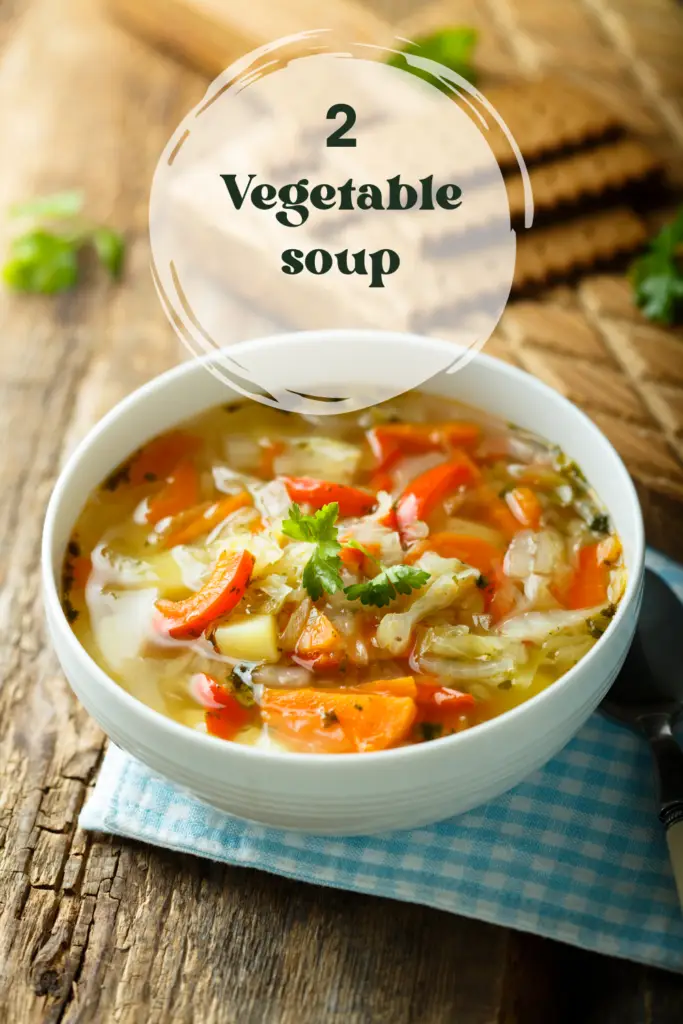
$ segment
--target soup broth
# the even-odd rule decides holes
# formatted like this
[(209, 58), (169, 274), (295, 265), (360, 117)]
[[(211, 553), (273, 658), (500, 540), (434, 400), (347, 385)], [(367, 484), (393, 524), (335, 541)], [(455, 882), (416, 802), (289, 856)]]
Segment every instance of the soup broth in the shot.
[(130, 694), (174, 720), (232, 742), (319, 753), (368, 752), (438, 739), (473, 727), (516, 706), (551, 685), (589, 651), (609, 625), (626, 583), (619, 537), (579, 468), (544, 439), (450, 400), (414, 393), (351, 416), (302, 417), (244, 401), (218, 407), (149, 442), (110, 475), (87, 500), (65, 554), (62, 584), (62, 605), (77, 637), (95, 661)]

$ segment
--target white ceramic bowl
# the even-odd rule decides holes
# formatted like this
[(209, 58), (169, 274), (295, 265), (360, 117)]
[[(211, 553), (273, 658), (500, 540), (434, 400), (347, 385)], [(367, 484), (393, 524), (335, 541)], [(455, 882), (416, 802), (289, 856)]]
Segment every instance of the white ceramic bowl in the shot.
[[(62, 471), (49, 504), (43, 536), (42, 569), (47, 623), (61, 664), (76, 695), (113, 741), (155, 770), (208, 803), (240, 817), (275, 826), (322, 834), (360, 834), (417, 826), (463, 812), (506, 791), (542, 765), (570, 740), (603, 697), (625, 658), (635, 628), (642, 587), (644, 547), (642, 519), (634, 487), (617, 453), (595, 425), (576, 407), (530, 375), (481, 354), (454, 375), (439, 374), (423, 390), (466, 401), (534, 431), (560, 445), (578, 463), (607, 506), (622, 540), (629, 577), (628, 588), (609, 629), (583, 660), (547, 690), (512, 711), (459, 735), (411, 747), (362, 755), (301, 755), (266, 751), (225, 742), (184, 727), (145, 706), (110, 679), (86, 654), (68, 625), (59, 603), (58, 582), (65, 545), (87, 495), (115, 466), (150, 437), (231, 397), (229, 390), (198, 362), (186, 363), (142, 387), (112, 410), (83, 441)], [(325, 337), (323, 332), (249, 342), (264, 358), (286, 350), (288, 360), (305, 364), (307, 347)], [(432, 356), (436, 342), (415, 337), (412, 341)], [(349, 332), (372, 341), (377, 335)]]

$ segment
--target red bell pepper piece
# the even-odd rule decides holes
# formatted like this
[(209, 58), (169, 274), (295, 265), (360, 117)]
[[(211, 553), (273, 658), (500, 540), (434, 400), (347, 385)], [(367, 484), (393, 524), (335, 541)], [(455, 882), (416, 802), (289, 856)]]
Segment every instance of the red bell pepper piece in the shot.
[(160, 625), (172, 638), (185, 639), (198, 637), (212, 622), (230, 612), (240, 601), (248, 584), (254, 564), (254, 557), (247, 551), (233, 553), (222, 552), (212, 573), (199, 591), (180, 601), (162, 599), (156, 602), (156, 606), (162, 617)]
[(420, 475), (409, 484), (397, 502), (396, 515), (399, 532), (403, 532), (417, 520), (425, 521), (432, 511), (448, 496), (461, 486), (473, 483), (479, 476), (479, 470), (464, 452), (459, 452), (454, 458), (435, 467)]
[(211, 735), (227, 740), (232, 740), (242, 728), (246, 726), (252, 719), (252, 714), (249, 709), (240, 704), (233, 694), (227, 693), (221, 707), (207, 711), (205, 717), (207, 732)]
[(317, 479), (305, 477), (282, 477), (290, 497), (294, 502), (307, 504), (316, 509), (320, 509), (326, 504), (333, 502), (338, 502), (340, 517), (361, 516), (370, 512), (376, 504), (376, 498), (372, 493), (358, 488)]
[(378, 426), (367, 432), (367, 440), (376, 459), (378, 470), (388, 470), (404, 454), (412, 454), (476, 443), (481, 435), (481, 429), (476, 423), (456, 422), (416, 424), (418, 423), (390, 423)]

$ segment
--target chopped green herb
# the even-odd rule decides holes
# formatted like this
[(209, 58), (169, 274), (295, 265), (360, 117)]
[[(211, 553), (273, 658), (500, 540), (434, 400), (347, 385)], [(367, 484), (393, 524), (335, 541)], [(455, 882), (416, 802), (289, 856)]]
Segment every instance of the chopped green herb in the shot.
[(439, 723), (422, 722), (418, 727), (418, 731), (424, 741), (429, 741), (439, 738), (443, 732), (443, 726)]
[(410, 594), (413, 590), (421, 588), (431, 578), (429, 573), (414, 566), (400, 564), (385, 568), (373, 579), (344, 588), (344, 592), (349, 600), (359, 600), (364, 605), (370, 605), (382, 607), (392, 602), (399, 594), (406, 595)]
[(489, 585), (489, 580), (484, 574), (480, 574), (476, 581), (477, 588), (482, 589), (486, 589)]
[(105, 490), (114, 491), (121, 485), (130, 481), (130, 463), (126, 463), (112, 472), (105, 480), (102, 485)]
[(25, 217), (54, 219), (74, 216), (82, 211), (84, 200), (83, 192), (78, 190), (70, 190), (16, 203), (10, 206), (9, 213), (11, 217)]
[(512, 685), (512, 681), (509, 679), (501, 681), (498, 685), (498, 689), (503, 690), (507, 690), (511, 689)]
[(667, 325), (679, 322), (683, 317), (683, 256), (681, 250), (683, 243), (683, 206), (672, 222), (668, 224), (650, 241), (646, 252), (631, 264), (630, 275), (636, 304), (648, 319)]
[(429, 59), (454, 71), (473, 84), (476, 80), (476, 73), (472, 65), (472, 58), (478, 39), (478, 32), (473, 28), (463, 26), (440, 30), (418, 38), (404, 46), (399, 54), (392, 55), (387, 62), (391, 65), (402, 68), (424, 79), (440, 88), (445, 92), (451, 91), (448, 85), (439, 83), (431, 73), (411, 64), (406, 58), (412, 55)]
[(72, 288), (79, 279), (79, 253), (90, 245), (113, 278), (118, 278), (122, 268), (124, 245), (121, 235), (106, 226), (85, 227), (81, 224), (69, 224), (59, 229), (45, 226), (45, 222), (75, 217), (81, 211), (83, 203), (82, 193), (73, 191), (56, 194), (13, 205), (9, 211), (12, 216), (31, 217), (35, 221), (33, 228), (10, 241), (9, 256), (2, 269), (3, 278), (8, 286), (19, 291), (46, 294), (52, 294)]
[(242, 664), (234, 667), (230, 676), (230, 685), (233, 693), (237, 701), (244, 707), (248, 708), (254, 706), (255, 702), (253, 691), (252, 669), (251, 666)]
[(360, 712), (362, 712), (364, 710), (364, 706), (361, 704), (354, 704), (354, 708)]
[(289, 517), (283, 521), (282, 532), (290, 538), (316, 544), (315, 549), (304, 569), (302, 580), (303, 585), (313, 600), (318, 600), (324, 592), (333, 593), (343, 588), (341, 573), (341, 560), (339, 556), (341, 546), (337, 538), (336, 520), (338, 513), (338, 504), (334, 502), (325, 505), (313, 515), (305, 515), (296, 503), (292, 504), (289, 510)]
[(323, 720), (323, 727), (328, 728), (335, 724), (339, 721), (338, 717), (335, 711), (331, 710), (324, 713)]
[(608, 534), (610, 529), (610, 522), (608, 514), (598, 514), (593, 519), (590, 524), (591, 531), (601, 534)]

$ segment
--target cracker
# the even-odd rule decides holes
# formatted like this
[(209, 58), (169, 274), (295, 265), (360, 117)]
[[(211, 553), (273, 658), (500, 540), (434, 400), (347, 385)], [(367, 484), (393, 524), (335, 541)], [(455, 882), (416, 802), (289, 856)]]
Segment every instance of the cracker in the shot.
[[(513, 135), (525, 159), (529, 163), (570, 148), (574, 148), (616, 133), (624, 127), (617, 114), (603, 104), (592, 94), (567, 83), (549, 78), (496, 85), (483, 89), (486, 98), (497, 111)], [(501, 167), (507, 168), (515, 165), (516, 158), (502, 130), (493, 130), (489, 142)]]
[(540, 286), (551, 280), (567, 277), (634, 251), (646, 240), (647, 230), (642, 220), (627, 207), (616, 207), (603, 212), (579, 217), (570, 221), (532, 230), (518, 238), (516, 267), (513, 291)]

